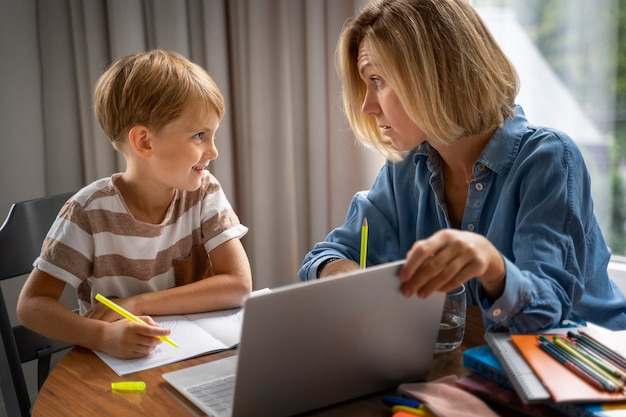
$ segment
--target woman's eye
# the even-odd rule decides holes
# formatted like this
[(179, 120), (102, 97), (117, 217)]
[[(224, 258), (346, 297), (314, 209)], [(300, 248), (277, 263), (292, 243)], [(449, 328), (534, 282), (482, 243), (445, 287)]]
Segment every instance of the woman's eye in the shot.
[(370, 77), (370, 81), (374, 84), (375, 87), (381, 86), (379, 85), (383, 82), (382, 81), (380, 78), (376, 77)]

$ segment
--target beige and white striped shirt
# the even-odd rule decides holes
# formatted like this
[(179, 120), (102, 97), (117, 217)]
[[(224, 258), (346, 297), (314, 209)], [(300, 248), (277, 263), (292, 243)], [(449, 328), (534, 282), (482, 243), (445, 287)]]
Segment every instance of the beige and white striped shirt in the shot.
[(245, 235), (248, 229), (240, 223), (216, 178), (205, 170), (201, 188), (192, 192), (178, 190), (161, 224), (151, 224), (136, 220), (130, 213), (114, 182), (121, 174), (98, 180), (82, 189), (65, 203), (47, 235), (40, 255), (33, 265), (77, 289), (80, 312), (83, 313), (89, 309), (97, 293), (112, 297), (123, 297), (170, 288), (176, 285), (174, 265), (190, 258), (192, 248), (202, 245), (207, 253), (224, 242)]

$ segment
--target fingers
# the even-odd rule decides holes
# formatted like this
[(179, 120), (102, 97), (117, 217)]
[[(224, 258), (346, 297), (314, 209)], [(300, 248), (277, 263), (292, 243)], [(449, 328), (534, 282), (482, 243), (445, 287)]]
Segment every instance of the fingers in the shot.
[(146, 323), (139, 323), (123, 319), (114, 322), (107, 326), (107, 353), (117, 357), (126, 359), (143, 357), (149, 354), (157, 348), (163, 341), (158, 336), (166, 336), (172, 333), (170, 329), (159, 326), (153, 319), (148, 316), (142, 316), (141, 318)]
[(406, 297), (416, 295), (423, 298), (427, 297), (436, 291), (449, 291), (477, 276), (481, 276), (489, 265), (489, 250), (484, 246), (491, 245), (482, 235), (456, 230), (448, 229), (436, 233), (432, 237), (416, 242), (407, 254), (406, 261), (399, 273), (399, 277), (402, 283), (401, 290)]

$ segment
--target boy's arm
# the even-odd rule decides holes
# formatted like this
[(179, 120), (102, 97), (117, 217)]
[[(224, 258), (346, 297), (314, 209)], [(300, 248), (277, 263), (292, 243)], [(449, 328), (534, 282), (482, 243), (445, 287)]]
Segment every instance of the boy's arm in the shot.
[(218, 246), (210, 252), (214, 276), (184, 285), (160, 291), (146, 293), (131, 297), (116, 300), (121, 306), (138, 315), (158, 315), (187, 314), (233, 308), (242, 306), (245, 299), (250, 293), (252, 288), (252, 281), (249, 260), (240, 240), (235, 238), (227, 241)]
[(161, 342), (156, 336), (166, 335), (170, 333), (169, 329), (137, 323), (126, 320), (120, 320), (110, 323), (81, 316), (73, 312), (59, 302), (61, 296), (66, 283), (40, 270), (35, 268), (27, 279), (18, 299), (17, 308), (18, 317), (24, 326), (47, 337), (95, 350), (102, 351), (121, 358), (133, 358), (145, 356), (149, 353)]

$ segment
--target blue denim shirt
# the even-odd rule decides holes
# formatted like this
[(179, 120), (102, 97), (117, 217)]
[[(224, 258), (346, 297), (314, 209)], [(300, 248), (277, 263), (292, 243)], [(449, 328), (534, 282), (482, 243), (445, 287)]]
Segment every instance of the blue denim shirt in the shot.
[[(520, 106), (516, 106), (514, 118), (507, 119), (504, 125), (496, 131), (473, 166), (474, 179), (470, 185), (461, 228), (485, 235), (504, 256), (507, 272), (504, 293), (491, 304), (481, 298), (481, 286), (477, 278), (468, 281), (470, 301), (481, 306), (486, 331), (494, 331), (506, 326), (513, 333), (527, 333), (558, 326), (563, 320), (588, 321), (614, 329), (626, 329), (626, 299), (608, 276), (607, 269), (610, 254), (594, 214), (589, 175), (580, 151), (568, 136), (557, 130), (533, 126), (528, 123)], [(375, 265), (405, 258), (406, 254), (416, 240), (427, 238), (440, 229), (451, 227), (447, 214), (440, 156), (427, 142), (412, 150), (402, 162), (386, 162), (369, 191), (357, 193), (353, 198), (344, 224), (331, 232), (324, 242), (317, 243), (304, 259), (298, 274), (301, 281), (315, 279), (319, 264), (329, 257), (339, 257), (359, 261), (361, 225), (363, 217), (367, 217), (369, 226), (368, 265)]]

